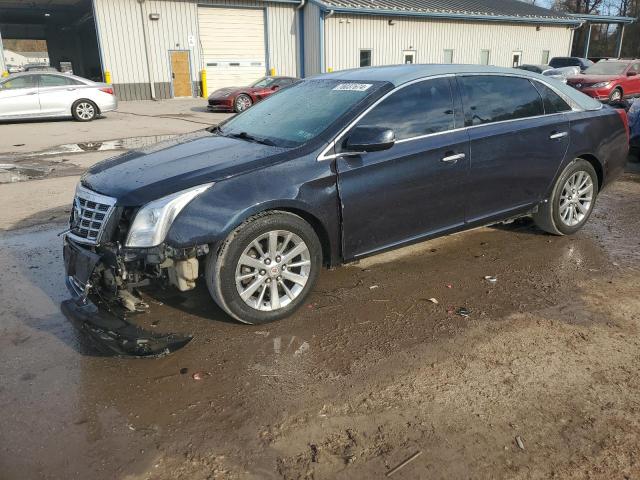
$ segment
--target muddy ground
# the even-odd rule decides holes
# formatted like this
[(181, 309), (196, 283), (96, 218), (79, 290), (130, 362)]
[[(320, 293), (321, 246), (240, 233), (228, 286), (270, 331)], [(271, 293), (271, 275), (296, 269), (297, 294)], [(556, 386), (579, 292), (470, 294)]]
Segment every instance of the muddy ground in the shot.
[[(525, 221), (458, 234), (324, 273), (309, 303), (293, 317), (273, 324), (252, 327), (231, 322), (209, 299), (204, 288), (185, 295), (151, 292), (153, 308), (144, 321), (160, 331), (193, 332), (197, 337), (184, 349), (163, 359), (139, 360), (99, 357), (77, 334), (58, 309), (65, 297), (58, 223), (0, 233), (0, 479), (378, 479), (416, 452), (422, 454), (391, 477), (406, 479), (501, 478), (640, 478), (640, 336), (640, 175), (637, 168), (602, 194), (588, 227), (571, 238), (542, 234)], [(467, 318), (454, 313), (461, 306), (471, 311)], [(496, 276), (495, 284), (483, 277)]]

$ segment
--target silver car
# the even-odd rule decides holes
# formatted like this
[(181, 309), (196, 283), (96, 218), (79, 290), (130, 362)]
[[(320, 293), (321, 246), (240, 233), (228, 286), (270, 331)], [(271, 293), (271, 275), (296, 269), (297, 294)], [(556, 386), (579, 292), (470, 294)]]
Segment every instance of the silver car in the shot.
[(35, 118), (58, 118), (71, 117), (78, 121), (84, 122), (94, 120), (98, 115), (117, 109), (117, 100), (112, 86), (104, 83), (98, 83), (76, 76), (52, 72), (28, 72), (8, 76), (4, 79), (0, 79), (0, 121)]

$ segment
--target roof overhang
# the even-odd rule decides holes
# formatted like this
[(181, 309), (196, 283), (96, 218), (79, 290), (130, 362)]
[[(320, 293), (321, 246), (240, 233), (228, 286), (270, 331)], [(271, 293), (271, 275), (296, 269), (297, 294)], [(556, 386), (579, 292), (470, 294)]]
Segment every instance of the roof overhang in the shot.
[(337, 13), (346, 13), (368, 15), (393, 16), (414, 17), (455, 20), (460, 21), (489, 22), (516, 23), (521, 23), (537, 25), (546, 24), (550, 24), (572, 26), (580, 25), (583, 21), (579, 19), (570, 17), (539, 17), (496, 15), (450, 12), (427, 12), (415, 10), (385, 9), (336, 6), (330, 5), (325, 3), (320, 0), (309, 0), (310, 2), (319, 6), (321, 10)]
[(569, 16), (580, 20), (584, 23), (616, 24), (629, 24), (634, 23), (637, 19), (633, 17), (617, 16), (600, 15), (588, 14), (566, 14)]

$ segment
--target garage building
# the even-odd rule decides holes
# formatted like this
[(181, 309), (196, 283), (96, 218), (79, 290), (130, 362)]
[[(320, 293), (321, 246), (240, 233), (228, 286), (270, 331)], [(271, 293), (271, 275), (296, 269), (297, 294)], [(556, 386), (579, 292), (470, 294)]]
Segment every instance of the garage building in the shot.
[(546, 63), (551, 57), (569, 55), (574, 31), (581, 20), (515, 0), (143, 0), (0, 0), (0, 35), (6, 38), (47, 38), (52, 65), (58, 67), (60, 62), (71, 62), (75, 73), (89, 77), (105, 78), (113, 83), (120, 100), (200, 96), (202, 71), (206, 71), (207, 93), (221, 87), (247, 84), (272, 71), (279, 75), (308, 76), (323, 72), (363, 66), (405, 63), (472, 63), (511, 66), (521, 63)]

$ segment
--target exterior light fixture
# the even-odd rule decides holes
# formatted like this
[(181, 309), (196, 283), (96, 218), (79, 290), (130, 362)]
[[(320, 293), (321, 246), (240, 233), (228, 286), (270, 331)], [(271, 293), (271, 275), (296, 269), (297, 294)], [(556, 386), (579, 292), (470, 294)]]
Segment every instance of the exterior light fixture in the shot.
[(160, 19), (160, 14), (158, 13), (150, 13), (149, 15), (149, 19), (153, 21), (156, 21)]

